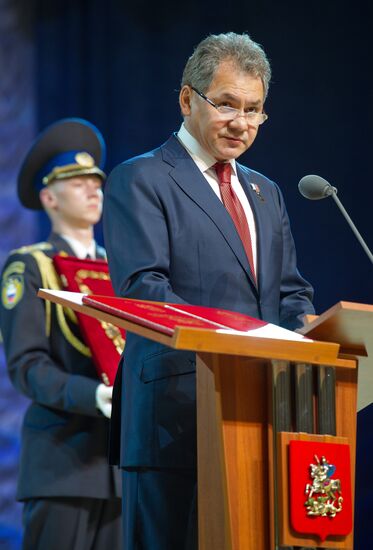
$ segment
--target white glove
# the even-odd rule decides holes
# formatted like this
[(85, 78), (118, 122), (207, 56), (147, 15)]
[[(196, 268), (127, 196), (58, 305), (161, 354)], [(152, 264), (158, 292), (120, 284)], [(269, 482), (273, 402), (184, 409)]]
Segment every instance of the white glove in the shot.
[(102, 383), (97, 386), (95, 397), (96, 397), (96, 406), (102, 413), (105, 417), (110, 418), (112, 410), (112, 400), (113, 386), (107, 386)]

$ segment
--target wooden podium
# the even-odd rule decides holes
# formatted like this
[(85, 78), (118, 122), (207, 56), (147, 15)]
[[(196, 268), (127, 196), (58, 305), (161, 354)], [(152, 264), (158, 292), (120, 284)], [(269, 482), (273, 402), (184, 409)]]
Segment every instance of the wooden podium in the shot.
[(40, 290), (39, 296), (116, 325), (126, 330), (181, 350), (195, 350), (197, 354), (198, 517), (200, 550), (272, 550), (283, 547), (353, 548), (353, 532), (345, 536), (331, 536), (321, 543), (317, 536), (296, 533), (290, 525), (289, 512), (287, 446), (290, 438), (348, 442), (351, 454), (351, 479), (354, 479), (356, 435), (357, 377), (358, 355), (365, 356), (373, 341), (373, 306), (341, 302), (320, 316), (311, 320), (303, 330), (303, 334), (323, 341), (296, 341), (254, 337), (236, 332), (177, 327), (173, 335), (169, 336), (82, 304), (78, 298), (70, 299), (70, 293)]

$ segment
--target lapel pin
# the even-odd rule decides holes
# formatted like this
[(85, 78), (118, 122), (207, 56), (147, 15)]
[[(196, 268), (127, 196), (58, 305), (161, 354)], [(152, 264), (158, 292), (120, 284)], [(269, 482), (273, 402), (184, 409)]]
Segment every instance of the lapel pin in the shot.
[(264, 199), (262, 195), (261, 194), (259, 185), (254, 183), (250, 183), (250, 185), (252, 189), (256, 194), (259, 199), (264, 202)]

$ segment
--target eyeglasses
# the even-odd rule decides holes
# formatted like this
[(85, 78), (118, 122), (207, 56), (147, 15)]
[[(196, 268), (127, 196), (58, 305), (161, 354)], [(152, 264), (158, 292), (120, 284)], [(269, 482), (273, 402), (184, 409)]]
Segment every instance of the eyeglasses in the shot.
[(247, 122), (253, 125), (258, 126), (264, 123), (268, 119), (268, 115), (265, 113), (258, 113), (254, 111), (243, 112), (239, 109), (224, 105), (217, 105), (203, 93), (192, 86), (191, 85), (191, 89), (218, 111), (222, 119), (227, 120), (233, 120), (239, 117), (244, 116)]

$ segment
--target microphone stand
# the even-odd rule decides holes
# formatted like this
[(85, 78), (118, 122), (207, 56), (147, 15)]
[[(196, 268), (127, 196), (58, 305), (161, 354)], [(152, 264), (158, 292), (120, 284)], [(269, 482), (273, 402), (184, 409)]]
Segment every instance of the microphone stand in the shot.
[(329, 196), (331, 195), (340, 210), (348, 223), (366, 253), (372, 264), (373, 264), (373, 255), (369, 248), (362, 237), (349, 215), (343, 206), (336, 193), (337, 192), (336, 188), (330, 186), (331, 190), (328, 194)]

